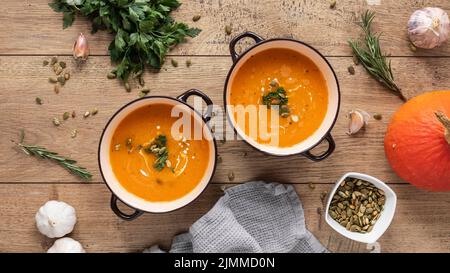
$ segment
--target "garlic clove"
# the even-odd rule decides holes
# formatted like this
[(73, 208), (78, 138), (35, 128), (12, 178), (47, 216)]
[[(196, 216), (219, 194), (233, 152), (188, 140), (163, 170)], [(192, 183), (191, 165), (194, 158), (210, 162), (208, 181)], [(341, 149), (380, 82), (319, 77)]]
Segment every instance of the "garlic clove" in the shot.
[(67, 237), (56, 240), (54, 243), (47, 251), (47, 253), (84, 253), (86, 252), (82, 246), (79, 242), (71, 238)]
[(370, 115), (366, 112), (362, 110), (357, 109), (349, 112), (347, 116), (349, 120), (348, 130), (347, 134), (349, 135), (353, 135), (357, 133), (365, 126), (367, 126), (370, 118)]
[(88, 59), (90, 51), (89, 48), (87, 40), (83, 33), (80, 33), (77, 39), (74, 44), (73, 49), (73, 57), (78, 61), (85, 61)]

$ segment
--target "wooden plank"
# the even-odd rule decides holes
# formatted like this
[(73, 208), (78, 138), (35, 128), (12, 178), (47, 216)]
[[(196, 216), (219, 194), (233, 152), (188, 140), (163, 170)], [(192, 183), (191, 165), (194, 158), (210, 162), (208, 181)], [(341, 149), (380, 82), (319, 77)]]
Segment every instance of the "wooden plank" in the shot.
[[(131, 252), (140, 251), (151, 245), (158, 244), (167, 249), (170, 245), (171, 239), (175, 234), (187, 231), (190, 225), (210, 209), (222, 194), (221, 185), (211, 185), (193, 204), (172, 213), (157, 215), (147, 214), (131, 222), (121, 221), (109, 208), (110, 193), (104, 185), (93, 184), (79, 185), (27, 185), (1, 184), (0, 189), (0, 198), (2, 202), (2, 220), (0, 224), (0, 252), (43, 252), (54, 242), (40, 234), (35, 227), (34, 215), (40, 206), (50, 199), (63, 200), (76, 208), (78, 220), (74, 232), (69, 236), (81, 242), (88, 252)], [(393, 189), (398, 193), (398, 205), (396, 214), (391, 226), (379, 241), (383, 252), (450, 252), (450, 217), (447, 210), (450, 200), (449, 194), (425, 193), (407, 185), (394, 185)], [(332, 184), (319, 185), (313, 190), (306, 185), (294, 185), (300, 196), (305, 212), (307, 227), (331, 252), (367, 252), (366, 245), (351, 241), (334, 232), (321, 218), (320, 229), (317, 208), (321, 206), (320, 193), (330, 189)]]
[[(338, 1), (335, 9), (329, 9), (329, 1), (299, 0), (290, 1), (268, 0), (199, 0), (195, 1), (184, 1), (180, 9), (174, 14), (175, 18), (188, 23), (203, 30), (199, 36), (174, 50), (171, 54), (206, 55), (228, 55), (228, 44), (232, 36), (244, 31), (253, 31), (267, 38), (280, 37), (293, 37), (311, 44), (327, 55), (342, 56), (351, 54), (346, 40), (356, 37), (361, 33), (354, 23), (361, 12), (368, 8), (378, 12), (374, 28), (383, 33), (382, 40), (384, 50), (392, 55), (403, 56), (425, 55), (430, 56), (450, 56), (450, 44), (434, 50), (420, 50), (416, 53), (410, 52), (406, 29), (409, 17), (414, 10), (428, 6), (437, 6), (450, 11), (450, 2), (446, 0), (425, 0), (412, 2), (408, 0), (382, 0), (380, 5), (369, 6), (365, 0)], [(62, 15), (54, 12), (47, 6), (48, 0), (19, 1), (11, 0), (3, 0), (0, 9), (0, 54), (38, 54), (71, 54), (72, 43), (79, 32), (86, 33), (91, 46), (91, 53), (98, 55), (107, 54), (107, 47), (112, 39), (111, 35), (101, 32), (94, 36), (90, 35), (90, 23), (82, 19), (77, 19), (73, 27), (62, 31)], [(231, 24), (233, 31), (231, 36), (225, 35), (224, 27)], [(203, 16), (194, 24), (191, 19), (196, 14)]]
[[(97, 164), (97, 147), (101, 131), (109, 118), (120, 106), (137, 97), (137, 90), (127, 94), (117, 80), (107, 80), (104, 75), (110, 68), (108, 57), (92, 57), (84, 67), (72, 70), (72, 77), (62, 89), (59, 95), (54, 94), (51, 84), (46, 79), (53, 74), (48, 67), (42, 67), (43, 57), (22, 57), (2, 56), (0, 60), (0, 79), (3, 87), (0, 96), (0, 129), (2, 133), (0, 140), (0, 182), (71, 182), (77, 179), (52, 163), (28, 157), (14, 148), (10, 140), (17, 140), (19, 128), (25, 128), (27, 142), (48, 147), (64, 155), (72, 157), (94, 173), (93, 182), (101, 181)], [(314, 163), (300, 156), (281, 158), (266, 156), (253, 149), (241, 141), (228, 141), (224, 144), (218, 143), (219, 151), (224, 161), (219, 166), (213, 182), (227, 182), (228, 171), (235, 171), (235, 182), (239, 182), (263, 178), (295, 183), (329, 183), (335, 181), (347, 171), (356, 171), (368, 173), (388, 182), (402, 183), (392, 172), (384, 157), (383, 140), (384, 133), (391, 115), (402, 103), (398, 98), (387, 91), (365, 73), (361, 66), (356, 67), (356, 75), (350, 75), (347, 71), (347, 66), (352, 63), (351, 58), (329, 58), (337, 73), (342, 89), (342, 104), (339, 118), (333, 132), (337, 145), (335, 153), (328, 159), (319, 163)], [(192, 58), (192, 68), (185, 68), (184, 63), (187, 57), (177, 57), (181, 67), (165, 66), (166, 71), (156, 74), (146, 73), (145, 79), (153, 95), (175, 96), (190, 88), (199, 88), (209, 95), (217, 105), (221, 106), (224, 80), (231, 63), (228, 57), (200, 57)], [(393, 58), (393, 66), (400, 85), (406, 89), (428, 90), (448, 88), (448, 78), (450, 78), (450, 64), (446, 58)], [(382, 113), (383, 121), (372, 120), (364, 132), (352, 137), (346, 135), (347, 124), (346, 113), (355, 108), (363, 109), (371, 113)], [(52, 118), (73, 110), (77, 112), (77, 118), (68, 120), (56, 128), (52, 123)], [(82, 113), (95, 107), (99, 108), (99, 114), (83, 120)], [(79, 132), (75, 139), (70, 138), (70, 131), (76, 128)], [(44, 105), (36, 105), (35, 96), (41, 97)], [(70, 56), (64, 59), (72, 67)], [(277, 166), (277, 171), (273, 172), (273, 166)]]

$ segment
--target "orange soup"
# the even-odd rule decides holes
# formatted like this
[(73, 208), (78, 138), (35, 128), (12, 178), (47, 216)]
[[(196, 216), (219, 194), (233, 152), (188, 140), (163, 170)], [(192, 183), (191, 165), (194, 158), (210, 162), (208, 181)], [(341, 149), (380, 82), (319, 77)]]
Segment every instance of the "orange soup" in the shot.
[[(289, 147), (299, 143), (313, 134), (320, 126), (326, 116), (328, 101), (328, 91), (326, 82), (320, 70), (309, 58), (295, 51), (287, 49), (268, 49), (251, 56), (238, 70), (231, 84), (229, 103), (233, 105), (264, 105), (268, 107), (267, 119), (269, 125), (271, 111), (278, 111), (279, 127), (278, 134), (278, 147)], [(245, 129), (237, 124), (245, 134), (261, 144), (270, 144), (270, 140), (261, 137), (258, 124), (258, 133), (256, 138), (249, 133), (250, 129), (249, 115), (245, 115)], [(234, 120), (238, 121), (237, 110), (234, 115)], [(269, 133), (274, 129), (267, 125)], [(258, 120), (264, 120), (258, 116)]]
[[(149, 201), (171, 201), (183, 197), (195, 188), (202, 179), (209, 164), (209, 143), (203, 136), (201, 140), (188, 140), (191, 138), (184, 136), (182, 128), (179, 135), (171, 136), (172, 125), (179, 117), (171, 117), (172, 104), (157, 104), (149, 106), (142, 107), (130, 113), (119, 125), (114, 132), (110, 149), (110, 161), (114, 174), (123, 187), (131, 193)], [(194, 118), (191, 118), (191, 133), (194, 127)]]

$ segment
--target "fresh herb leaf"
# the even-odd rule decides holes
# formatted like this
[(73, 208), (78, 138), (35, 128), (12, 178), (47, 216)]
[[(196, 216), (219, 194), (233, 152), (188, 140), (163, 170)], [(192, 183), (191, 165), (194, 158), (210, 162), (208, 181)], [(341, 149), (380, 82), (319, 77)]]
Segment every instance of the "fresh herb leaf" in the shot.
[(176, 45), (185, 41), (186, 37), (196, 37), (202, 30), (195, 28), (190, 28), (184, 23), (175, 22), (170, 15), (172, 11), (180, 6), (179, 0), (102, 0), (82, 1), (80, 5), (70, 5), (64, 0), (54, 0), (49, 5), (54, 11), (63, 13), (63, 28), (71, 26), (77, 13), (88, 18), (92, 21), (92, 33), (102, 29), (112, 33), (116, 36), (109, 46), (109, 51), (112, 61), (118, 64), (112, 72), (123, 81), (127, 81), (131, 74), (141, 73), (146, 65), (156, 69), (160, 69), (169, 50)]
[(366, 69), (368, 73), (372, 75), (376, 79), (397, 95), (404, 100), (406, 100), (400, 91), (400, 89), (395, 82), (391, 66), (391, 62), (387, 62), (386, 57), (382, 52), (379, 39), (380, 34), (372, 33), (371, 26), (375, 16), (374, 12), (368, 10), (363, 14), (361, 16), (361, 21), (360, 26), (363, 30), (365, 35), (364, 40), (362, 45), (360, 41), (349, 40), (349, 44), (352, 49), (354, 54)]
[(20, 132), (20, 142), (16, 143), (22, 150), (26, 154), (32, 156), (36, 156), (40, 157), (44, 159), (49, 159), (55, 162), (66, 169), (73, 174), (78, 176), (85, 180), (89, 180), (92, 176), (92, 174), (84, 168), (77, 165), (75, 160), (69, 159), (59, 155), (57, 153), (49, 151), (45, 148), (39, 146), (29, 145), (23, 143), (24, 135), (23, 129)]
[(285, 89), (282, 87), (273, 86), (272, 89), (273, 91), (269, 92), (268, 94), (263, 96), (262, 99), (263, 104), (267, 106), (269, 108), (273, 106), (278, 106), (279, 108), (279, 115), (283, 117), (287, 117), (289, 115), (290, 111), (288, 105), (287, 107), (288, 100)]
[(166, 163), (168, 159), (167, 139), (165, 135), (158, 135), (152, 142), (145, 147), (144, 146), (144, 151), (148, 153), (154, 154), (157, 157), (153, 165), (153, 166), (156, 170), (160, 171), (167, 165)]

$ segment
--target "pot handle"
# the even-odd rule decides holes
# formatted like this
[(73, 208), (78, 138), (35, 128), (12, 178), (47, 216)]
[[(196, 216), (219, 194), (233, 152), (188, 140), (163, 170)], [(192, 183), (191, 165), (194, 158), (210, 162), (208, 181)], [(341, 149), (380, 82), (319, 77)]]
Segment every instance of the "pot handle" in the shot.
[(188, 98), (193, 95), (199, 96), (206, 104), (207, 106), (207, 110), (205, 114), (203, 115), (203, 119), (207, 122), (209, 122), (212, 116), (213, 107), (213, 103), (211, 99), (205, 94), (199, 90), (195, 89), (190, 89), (177, 97), (177, 99), (178, 99), (186, 103)]
[(142, 215), (143, 213), (143, 212), (139, 210), (135, 210), (135, 212), (131, 214), (128, 214), (121, 212), (117, 205), (118, 198), (113, 194), (111, 197), (111, 200), (110, 205), (113, 212), (119, 217), (124, 220), (129, 221), (133, 220)]
[(328, 148), (326, 151), (319, 155), (313, 155), (309, 150), (303, 153), (302, 154), (302, 155), (311, 160), (316, 162), (321, 161), (325, 159), (332, 154), (335, 149), (335, 145), (336, 146), (333, 138), (329, 132), (323, 140), (326, 140), (328, 143)]
[(251, 38), (257, 43), (259, 43), (264, 40), (263, 38), (256, 34), (252, 32), (246, 32), (242, 33), (232, 39), (229, 46), (231, 57), (233, 61), (233, 64), (237, 60), (239, 56), (236, 52), (236, 50), (235, 48), (237, 43), (242, 39), (247, 37)]

